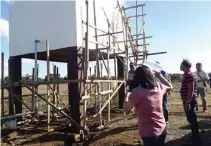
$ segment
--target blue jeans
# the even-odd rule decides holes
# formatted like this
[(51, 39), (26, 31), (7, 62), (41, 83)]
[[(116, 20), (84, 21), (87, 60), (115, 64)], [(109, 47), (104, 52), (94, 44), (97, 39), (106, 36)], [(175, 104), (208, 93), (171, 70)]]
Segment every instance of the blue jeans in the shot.
[(168, 105), (167, 98), (167, 94), (164, 94), (163, 99), (163, 111), (164, 117), (166, 122), (168, 122)]
[(156, 137), (142, 137), (142, 138), (144, 145), (145, 146), (165, 146), (166, 133), (165, 133), (161, 135)]

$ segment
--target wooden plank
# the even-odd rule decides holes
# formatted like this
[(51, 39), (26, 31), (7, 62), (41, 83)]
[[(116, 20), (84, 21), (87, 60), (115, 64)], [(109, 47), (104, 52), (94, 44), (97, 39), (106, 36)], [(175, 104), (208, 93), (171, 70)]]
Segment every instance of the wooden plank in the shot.
[(1, 56), (1, 116), (4, 116), (4, 90), (3, 86), (4, 82), (4, 54), (2, 51)]
[(141, 5), (137, 5), (124, 8), (122, 9), (126, 10), (134, 8), (141, 7), (145, 6), (145, 4), (139, 4)]

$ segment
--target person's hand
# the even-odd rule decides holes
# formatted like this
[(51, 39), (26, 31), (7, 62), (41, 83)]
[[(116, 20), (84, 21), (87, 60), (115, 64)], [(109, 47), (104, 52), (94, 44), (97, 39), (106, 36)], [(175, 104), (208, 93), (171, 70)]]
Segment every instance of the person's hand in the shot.
[(154, 71), (156, 77), (158, 78), (162, 76), (161, 73), (162, 72), (158, 72)]
[(190, 109), (190, 103), (186, 103), (185, 106), (185, 112), (187, 113)]

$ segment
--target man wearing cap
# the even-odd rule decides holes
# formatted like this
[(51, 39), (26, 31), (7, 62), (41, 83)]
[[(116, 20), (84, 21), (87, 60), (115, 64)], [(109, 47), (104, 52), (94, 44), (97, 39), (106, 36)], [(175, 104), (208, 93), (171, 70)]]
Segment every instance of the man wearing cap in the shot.
[(202, 65), (201, 63), (197, 63), (196, 65), (196, 69), (197, 71), (195, 72), (197, 83), (197, 96), (198, 98), (200, 94), (202, 100), (203, 110), (205, 112), (207, 112), (207, 108), (206, 93), (206, 82), (210, 81), (209, 80), (208, 74), (204, 71), (202, 69)]

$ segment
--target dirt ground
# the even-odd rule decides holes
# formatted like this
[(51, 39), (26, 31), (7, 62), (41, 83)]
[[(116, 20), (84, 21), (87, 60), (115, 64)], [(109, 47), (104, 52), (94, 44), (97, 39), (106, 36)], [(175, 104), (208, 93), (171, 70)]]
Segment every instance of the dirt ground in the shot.
[[(125, 116), (121, 113), (117, 114), (112, 114), (113, 119), (117, 119), (108, 126), (103, 130), (95, 133), (95, 135), (85, 144), (91, 146), (131, 146), (135, 145), (140, 146), (139, 139), (140, 139), (137, 133), (137, 120), (135, 115), (129, 115)], [(1, 142), (2, 146), (11, 145), (17, 145), (36, 146), (40, 145), (51, 146), (63, 146), (66, 139), (67, 141), (67, 135), (63, 134), (62, 136), (61, 132), (46, 132), (42, 123), (38, 125), (29, 125), (22, 127), (21, 126), (18, 130), (12, 131), (1, 130)], [(184, 114), (178, 90), (179, 84), (174, 84), (174, 92), (170, 95), (169, 100), (169, 118), (168, 135), (166, 141), (166, 146), (181, 146), (189, 144), (190, 134), (190, 130)], [(204, 146), (211, 146), (211, 91), (209, 88), (207, 92), (208, 106), (208, 112), (203, 114), (202, 109), (201, 105), (197, 114), (198, 116), (198, 120), (200, 128), (200, 133)], [(200, 106), (201, 104), (201, 100), (199, 100)]]

